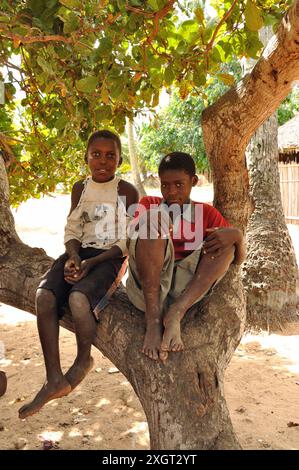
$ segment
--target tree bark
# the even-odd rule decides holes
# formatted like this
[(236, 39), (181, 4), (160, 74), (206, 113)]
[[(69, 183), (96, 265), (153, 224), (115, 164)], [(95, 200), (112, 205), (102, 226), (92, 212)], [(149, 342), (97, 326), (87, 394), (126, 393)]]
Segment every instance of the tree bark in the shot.
[(127, 119), (127, 129), (128, 139), (129, 155), (131, 167), (132, 168), (133, 178), (134, 183), (138, 190), (139, 194), (141, 197), (146, 196), (146, 194), (142, 181), (141, 182), (140, 172), (136, 150), (134, 135), (133, 123), (128, 117)]
[[(294, 251), (285, 221), (282, 205), (280, 189), (278, 163), (278, 144), (277, 140), (278, 130), (277, 114), (273, 113), (255, 133), (247, 147), (246, 158), (249, 175), (249, 192), (253, 207), (253, 211), (250, 217), (246, 235), (248, 246), (247, 259), (243, 269), (243, 283), (245, 288), (247, 301), (247, 325), (253, 329), (262, 329), (270, 331), (280, 329), (285, 323), (296, 319), (296, 307), (298, 300), (296, 294), (296, 285), (298, 281), (298, 270)], [(261, 31), (260, 37), (264, 44), (268, 42), (273, 34), (269, 26)], [(253, 64), (247, 63), (246, 68), (250, 70)]]

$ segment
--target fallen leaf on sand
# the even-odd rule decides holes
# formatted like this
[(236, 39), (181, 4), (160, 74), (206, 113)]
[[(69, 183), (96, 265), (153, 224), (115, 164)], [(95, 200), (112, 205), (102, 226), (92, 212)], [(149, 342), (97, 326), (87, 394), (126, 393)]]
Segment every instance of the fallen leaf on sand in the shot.
[(295, 427), (299, 426), (299, 423), (291, 421), (287, 423), (287, 426), (290, 427)]

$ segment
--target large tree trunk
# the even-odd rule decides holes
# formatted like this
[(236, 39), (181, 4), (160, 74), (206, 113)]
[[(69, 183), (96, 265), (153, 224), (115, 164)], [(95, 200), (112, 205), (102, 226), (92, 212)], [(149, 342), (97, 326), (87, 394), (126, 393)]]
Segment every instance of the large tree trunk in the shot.
[[(189, 312), (183, 322), (182, 332), (186, 350), (182, 353), (171, 353), (167, 365), (156, 363), (140, 353), (144, 329), (143, 318), (129, 303), (124, 292), (120, 291), (115, 295), (112, 303), (102, 314), (97, 333), (95, 344), (124, 374), (131, 383), (145, 411), (149, 424), (151, 449), (233, 449), (240, 448), (233, 431), (223, 392), (223, 375), (244, 330), (245, 316), (245, 305), (238, 267), (232, 267), (230, 271), (207, 299)], [(233, 222), (244, 228), (247, 222), (248, 210), (248, 180), (244, 156), (246, 146), (253, 132), (271, 114), (289, 91), (291, 81), (299, 78), (299, 0), (297, 0), (279, 29), (276, 40), (272, 42), (251, 74), (203, 114), (203, 125), (205, 140), (214, 178), (216, 206)], [(10, 224), (0, 231), (0, 244), (5, 246), (1, 259), (0, 300), (33, 312), (34, 291), (41, 273), (50, 261), (41, 250), (35, 250), (20, 244), (16, 236), (9, 237), (9, 229), (14, 233), (10, 217)], [(71, 318), (67, 315), (61, 324), (72, 330)], [(9, 214), (7, 198), (3, 210)], [(1, 181), (5, 179), (2, 167)]]
[(146, 196), (146, 194), (142, 181), (141, 182), (140, 172), (136, 150), (134, 135), (133, 123), (128, 117), (127, 120), (127, 131), (128, 139), (129, 155), (131, 167), (132, 168), (133, 178), (134, 183), (138, 190), (141, 197)]
[[(246, 158), (249, 176), (249, 190), (252, 203), (253, 211), (249, 219), (246, 236), (248, 245), (247, 259), (243, 267), (243, 283), (246, 291), (247, 307), (247, 326), (254, 329), (275, 330), (281, 328), (284, 323), (296, 319), (296, 286), (298, 278), (298, 271), (294, 251), (285, 221), (281, 199), (278, 164), (278, 127), (277, 114), (276, 112), (266, 120), (254, 134), (246, 150)], [(265, 46), (273, 36), (272, 28), (266, 27), (260, 31), (260, 38)], [(248, 60), (244, 62), (245, 72), (250, 72), (255, 63), (253, 60)]]
[[(123, 288), (119, 289), (110, 305), (102, 313), (94, 345), (104, 353), (128, 379), (138, 396), (147, 416), (152, 449), (237, 449), (239, 445), (234, 434), (223, 394), (223, 371), (228, 364), (240, 339), (239, 335), (244, 326), (241, 306), (243, 302), (240, 286), (235, 287), (235, 293), (227, 288), (236, 268), (232, 268), (231, 273), (218, 285), (214, 295), (205, 301), (198, 310), (197, 306), (190, 311), (183, 327), (183, 338), (186, 348), (184, 354), (171, 354), (166, 366), (151, 360), (141, 353), (144, 331), (143, 316), (131, 305)], [(1, 207), (9, 217), (9, 222), (0, 233), (0, 238), (6, 248), (1, 254), (0, 298), (2, 302), (34, 313), (34, 303), (35, 291), (41, 275), (49, 266), (51, 260), (43, 250), (28, 247), (17, 238), (8, 204), (8, 199), (3, 197), (3, 185), (0, 185), (0, 197), (4, 202)], [(67, 311), (61, 324), (73, 332), (73, 327), (70, 315)], [(5, 169), (1, 158), (0, 181), (6, 182)], [(9, 239), (11, 233), (16, 235)]]

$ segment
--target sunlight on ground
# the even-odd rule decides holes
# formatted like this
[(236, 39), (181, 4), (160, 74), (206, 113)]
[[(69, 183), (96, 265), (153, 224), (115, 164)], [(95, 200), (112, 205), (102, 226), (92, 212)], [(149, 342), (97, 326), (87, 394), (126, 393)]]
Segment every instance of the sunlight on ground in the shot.
[(140, 445), (147, 446), (149, 445), (148, 426), (147, 422), (135, 422), (131, 428), (124, 432), (121, 436), (130, 436), (132, 440), (131, 445), (132, 449), (136, 448), (136, 444), (138, 443)]
[(102, 408), (100, 407), (106, 406), (111, 404), (111, 401), (106, 399), (107, 398), (101, 398), (97, 404), (95, 406), (98, 408)]
[(47, 441), (46, 440), (57, 442), (60, 441), (63, 436), (64, 433), (60, 431), (49, 431), (45, 430), (39, 435), (39, 439), (43, 441)]
[(0, 303), (0, 324), (4, 324), (15, 325), (19, 323), (23, 323), (29, 321), (35, 321), (35, 316), (19, 309), (12, 307), (2, 303)]
[(299, 335), (289, 336), (284, 336), (273, 334), (262, 333), (258, 335), (247, 334), (243, 336), (241, 344), (247, 345), (246, 344), (255, 342), (259, 343), (262, 349), (275, 349), (280, 357), (287, 359), (291, 364), (284, 364), (284, 367), (290, 371), (290, 372), (299, 374)]

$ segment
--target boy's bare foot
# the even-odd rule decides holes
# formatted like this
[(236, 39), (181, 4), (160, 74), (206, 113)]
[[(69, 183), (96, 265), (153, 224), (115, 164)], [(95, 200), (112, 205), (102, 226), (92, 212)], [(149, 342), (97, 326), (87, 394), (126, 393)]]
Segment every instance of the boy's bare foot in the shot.
[(159, 321), (158, 323), (148, 323), (146, 327), (146, 332), (143, 346), (142, 351), (145, 355), (154, 360), (158, 360), (162, 337), (162, 325)]
[(70, 368), (65, 375), (66, 380), (70, 383), (71, 387), (71, 391), (75, 389), (85, 377), (92, 368), (94, 364), (94, 359), (90, 356), (86, 362), (80, 362), (76, 359), (74, 363)]
[(71, 386), (64, 377), (62, 380), (56, 383), (52, 384), (48, 382), (44, 384), (33, 400), (25, 405), (19, 409), (19, 418), (23, 419), (34, 414), (40, 410), (46, 403), (54, 399), (62, 397), (69, 394), (71, 391)]
[(183, 350), (184, 348), (183, 342), (181, 338), (181, 329), (180, 320), (178, 315), (168, 314), (172, 312), (168, 312), (163, 321), (164, 327), (165, 328), (162, 340), (161, 347), (161, 351), (160, 356), (163, 361), (163, 353), (169, 351), (178, 352)]

